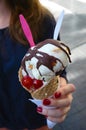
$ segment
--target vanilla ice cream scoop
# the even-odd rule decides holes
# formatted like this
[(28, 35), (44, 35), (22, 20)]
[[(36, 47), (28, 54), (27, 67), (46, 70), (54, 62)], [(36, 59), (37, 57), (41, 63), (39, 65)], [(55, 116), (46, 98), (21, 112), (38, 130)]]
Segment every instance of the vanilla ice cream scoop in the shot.
[(60, 41), (55, 40), (51, 39), (46, 39), (48, 40), (45, 40), (39, 43), (35, 46), (30, 48), (24, 57), (21, 63), (22, 76), (24, 76), (22, 77), (28, 76), (35, 82), (40, 82), (37, 84), (41, 84), (37, 86), (39, 87), (35, 87), (34, 83), (31, 84), (32, 87), (29, 87), (27, 88), (31, 90), (29, 91), (36, 91), (34, 90), (44, 86), (48, 84), (53, 77), (59, 75), (67, 66), (69, 62), (71, 62), (70, 58), (69, 54), (70, 56), (70, 49), (64, 44)]

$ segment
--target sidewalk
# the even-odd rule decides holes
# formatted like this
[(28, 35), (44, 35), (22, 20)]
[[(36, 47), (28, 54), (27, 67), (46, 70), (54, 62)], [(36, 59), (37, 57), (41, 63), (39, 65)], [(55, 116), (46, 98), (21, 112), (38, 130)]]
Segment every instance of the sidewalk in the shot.
[(63, 7), (64, 7), (69, 10), (73, 12), (72, 13), (76, 14), (74, 13), (81, 14), (86, 14), (86, 0), (50, 0), (48, 1), (52, 1)]

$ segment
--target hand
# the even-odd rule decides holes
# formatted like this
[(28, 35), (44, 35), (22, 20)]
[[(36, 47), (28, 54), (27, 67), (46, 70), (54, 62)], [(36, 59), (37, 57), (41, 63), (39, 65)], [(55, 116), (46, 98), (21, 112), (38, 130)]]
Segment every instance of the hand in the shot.
[[(59, 123), (63, 122), (67, 115), (69, 110), (70, 110), (72, 101), (73, 99), (72, 92), (76, 91), (75, 90), (75, 88), (73, 84), (67, 84), (65, 79), (61, 77), (60, 80), (60, 88), (55, 93), (52, 98), (44, 99), (43, 102), (43, 106), (40, 107), (37, 108), (37, 112), (38, 112), (43, 115), (44, 115), (50, 120), (57, 123), (57, 122)], [(51, 107), (56, 107), (53, 109), (48, 109), (44, 107), (45, 106)]]

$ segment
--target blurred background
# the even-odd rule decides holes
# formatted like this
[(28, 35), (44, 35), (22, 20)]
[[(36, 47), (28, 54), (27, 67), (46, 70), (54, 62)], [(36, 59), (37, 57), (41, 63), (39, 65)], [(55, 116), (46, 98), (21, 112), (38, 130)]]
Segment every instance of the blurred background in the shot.
[(65, 14), (60, 32), (61, 40), (67, 44), (70, 47), (72, 54), (71, 56), (72, 62), (68, 67), (67, 70), (67, 75), (69, 82), (75, 84), (76, 88), (76, 93), (75, 91), (73, 95), (74, 99), (71, 108), (71, 109), (66, 119), (63, 123), (59, 124), (58, 124), (52, 129), (55, 130), (86, 130), (86, 0), (40, 0), (44, 6), (46, 6), (53, 14), (56, 20), (57, 20), (60, 13), (64, 8)]

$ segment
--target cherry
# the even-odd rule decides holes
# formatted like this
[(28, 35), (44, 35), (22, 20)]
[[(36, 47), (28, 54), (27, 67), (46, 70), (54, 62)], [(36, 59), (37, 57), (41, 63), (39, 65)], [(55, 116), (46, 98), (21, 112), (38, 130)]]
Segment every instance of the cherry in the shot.
[(22, 79), (22, 85), (28, 89), (30, 89), (33, 84), (33, 79), (32, 78), (28, 76), (24, 76)]
[(43, 84), (42, 80), (38, 80), (34, 79), (33, 82), (34, 88), (36, 89), (40, 88)]

